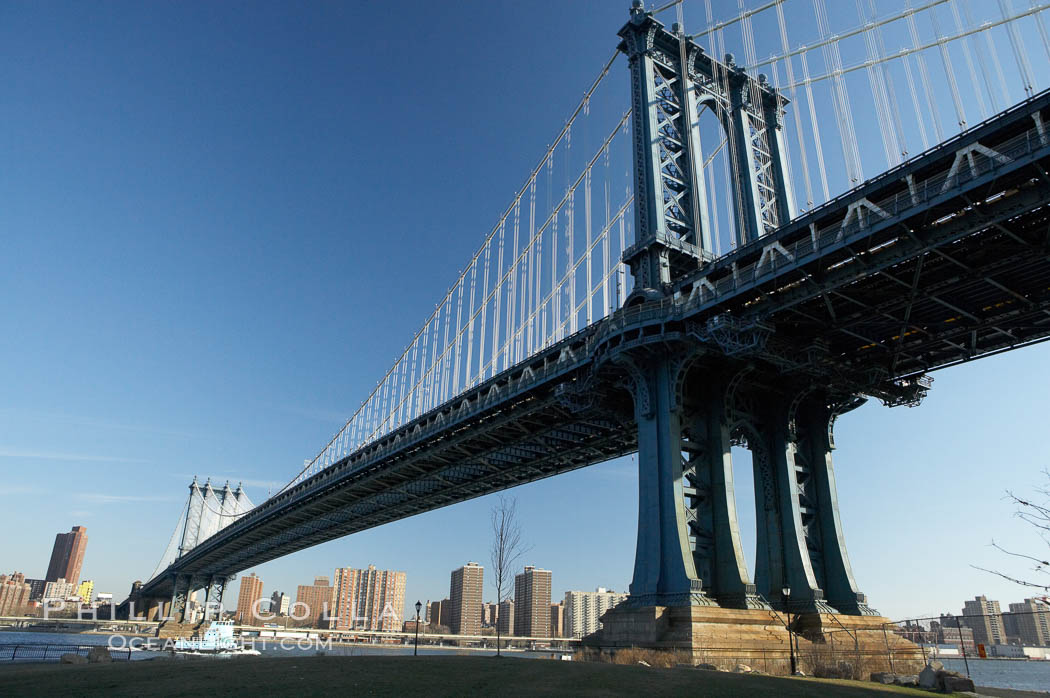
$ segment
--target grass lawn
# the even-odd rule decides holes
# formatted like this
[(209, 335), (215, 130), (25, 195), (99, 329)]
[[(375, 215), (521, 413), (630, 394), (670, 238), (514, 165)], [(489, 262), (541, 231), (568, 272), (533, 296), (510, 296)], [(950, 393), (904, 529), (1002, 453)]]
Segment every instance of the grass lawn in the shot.
[(736, 696), (888, 696), (894, 693), (929, 696), (926, 692), (867, 683), (753, 676), (688, 669), (667, 669), (531, 659), (450, 656), (410, 657), (310, 657), (245, 657), (226, 660), (160, 660), (102, 665), (51, 665), (31, 664), (0, 667), (0, 696), (225, 696), (292, 695), (459, 696), (471, 694), (499, 695), (646, 696), (671, 695)]

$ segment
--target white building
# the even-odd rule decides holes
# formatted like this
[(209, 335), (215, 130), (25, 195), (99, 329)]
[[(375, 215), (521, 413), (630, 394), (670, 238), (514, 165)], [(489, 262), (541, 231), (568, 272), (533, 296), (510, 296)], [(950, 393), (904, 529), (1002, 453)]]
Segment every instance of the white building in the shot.
[(270, 599), (269, 612), (275, 615), (283, 616), (287, 616), (289, 612), (290, 602), (290, 597), (285, 593), (278, 591), (274, 591)]
[(580, 638), (598, 631), (601, 627), (600, 618), (604, 613), (626, 599), (628, 595), (624, 593), (611, 592), (603, 588), (597, 588), (595, 592), (573, 591), (566, 592), (564, 600), (564, 618), (565, 636)]
[(63, 577), (53, 582), (47, 582), (44, 588), (43, 601), (56, 600), (65, 601), (71, 597), (75, 596), (75, 588), (73, 584), (68, 582)]

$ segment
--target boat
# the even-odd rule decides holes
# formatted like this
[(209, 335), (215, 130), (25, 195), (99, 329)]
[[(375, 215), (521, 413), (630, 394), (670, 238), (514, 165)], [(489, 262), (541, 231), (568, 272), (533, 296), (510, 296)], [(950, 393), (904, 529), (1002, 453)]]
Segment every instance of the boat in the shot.
[(258, 653), (253, 650), (246, 649), (241, 641), (235, 638), (233, 634), (234, 620), (213, 620), (202, 637), (184, 638), (177, 638), (173, 647), (174, 652), (179, 653), (208, 654), (227, 654)]

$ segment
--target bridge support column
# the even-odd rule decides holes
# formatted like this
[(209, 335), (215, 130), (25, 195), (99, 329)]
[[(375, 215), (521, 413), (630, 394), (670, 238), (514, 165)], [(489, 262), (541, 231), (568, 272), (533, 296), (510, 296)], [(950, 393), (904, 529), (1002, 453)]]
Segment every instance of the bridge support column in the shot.
[(204, 590), (204, 607), (203, 621), (209, 621), (212, 616), (212, 611), (211, 607), (214, 602), (213, 590), (215, 583), (215, 577), (208, 577)]
[(716, 379), (704, 385), (686, 386), (689, 425), (683, 435), (682, 443), (687, 503), (686, 516), (693, 544), (693, 560), (705, 592), (715, 599), (720, 606), (732, 608), (767, 608), (766, 604), (757, 598), (755, 585), (750, 582), (742, 550), (737, 516), (729, 426), (725, 415), (724, 384)]
[[(792, 612), (832, 612), (823, 601), (823, 592), (816, 579), (806, 538), (807, 528), (803, 526), (800, 496), (807, 494), (808, 472), (802, 475), (801, 491), (798, 470), (801, 464), (796, 462), (796, 445), (789, 428), (787, 405), (779, 401), (768, 409), (759, 446), (752, 449), (755, 468), (755, 491), (758, 526), (755, 580), (759, 593), (768, 599), (777, 601), (782, 607), (789, 604)], [(782, 592), (783, 587), (790, 587), (790, 599), (784, 599)]]
[(634, 574), (630, 587), (630, 604), (642, 606), (669, 606), (714, 605), (704, 592), (702, 582), (698, 577), (690, 546), (685, 510), (682, 449), (682, 411), (676, 396), (675, 383), (679, 367), (668, 357), (654, 357), (642, 360), (622, 359), (630, 375), (638, 428), (639, 520)]
[(678, 357), (653, 355), (645, 359), (623, 359), (630, 375), (638, 428), (639, 522), (634, 575), (630, 588), (631, 606), (723, 606), (735, 608), (764, 608), (748, 578), (740, 542), (736, 511), (728, 425), (725, 420), (721, 385), (687, 386), (683, 383), (689, 360)]
[(823, 585), (830, 605), (846, 615), (878, 615), (867, 604), (866, 596), (858, 590), (847, 554), (840, 520), (832, 456), (833, 445), (832, 432), (834, 413), (819, 403), (811, 403), (801, 409), (796, 417), (796, 427), (799, 438), (799, 450), (807, 461), (811, 474), (809, 503), (816, 506), (816, 521), (822, 553)]
[[(830, 415), (817, 399), (804, 400), (800, 397), (793, 400), (776, 400), (766, 410), (760, 444), (753, 449), (756, 475), (756, 509), (759, 519), (756, 571), (756, 583), (759, 593), (799, 613), (843, 613), (855, 615), (875, 615), (866, 605), (864, 595), (858, 592), (849, 565), (839, 519), (829, 436)], [(825, 600), (825, 591), (833, 588), (834, 604)], [(782, 598), (782, 587), (791, 588), (790, 600)]]
[(185, 622), (185, 617), (187, 602), (189, 582), (189, 577), (183, 575), (175, 574), (173, 577), (173, 589), (170, 604), (169, 617), (176, 622)]

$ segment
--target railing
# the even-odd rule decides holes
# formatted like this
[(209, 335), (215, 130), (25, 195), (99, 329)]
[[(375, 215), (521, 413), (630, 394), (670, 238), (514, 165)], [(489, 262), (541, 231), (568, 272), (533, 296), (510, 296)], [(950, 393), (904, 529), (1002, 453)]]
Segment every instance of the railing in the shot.
[(111, 649), (104, 645), (53, 644), (47, 643), (20, 643), (18, 644), (0, 644), (0, 663), (7, 662), (58, 662), (64, 654), (74, 654), (86, 657), (92, 648), (101, 647), (108, 650), (111, 658), (115, 660), (130, 661), (131, 648)]

